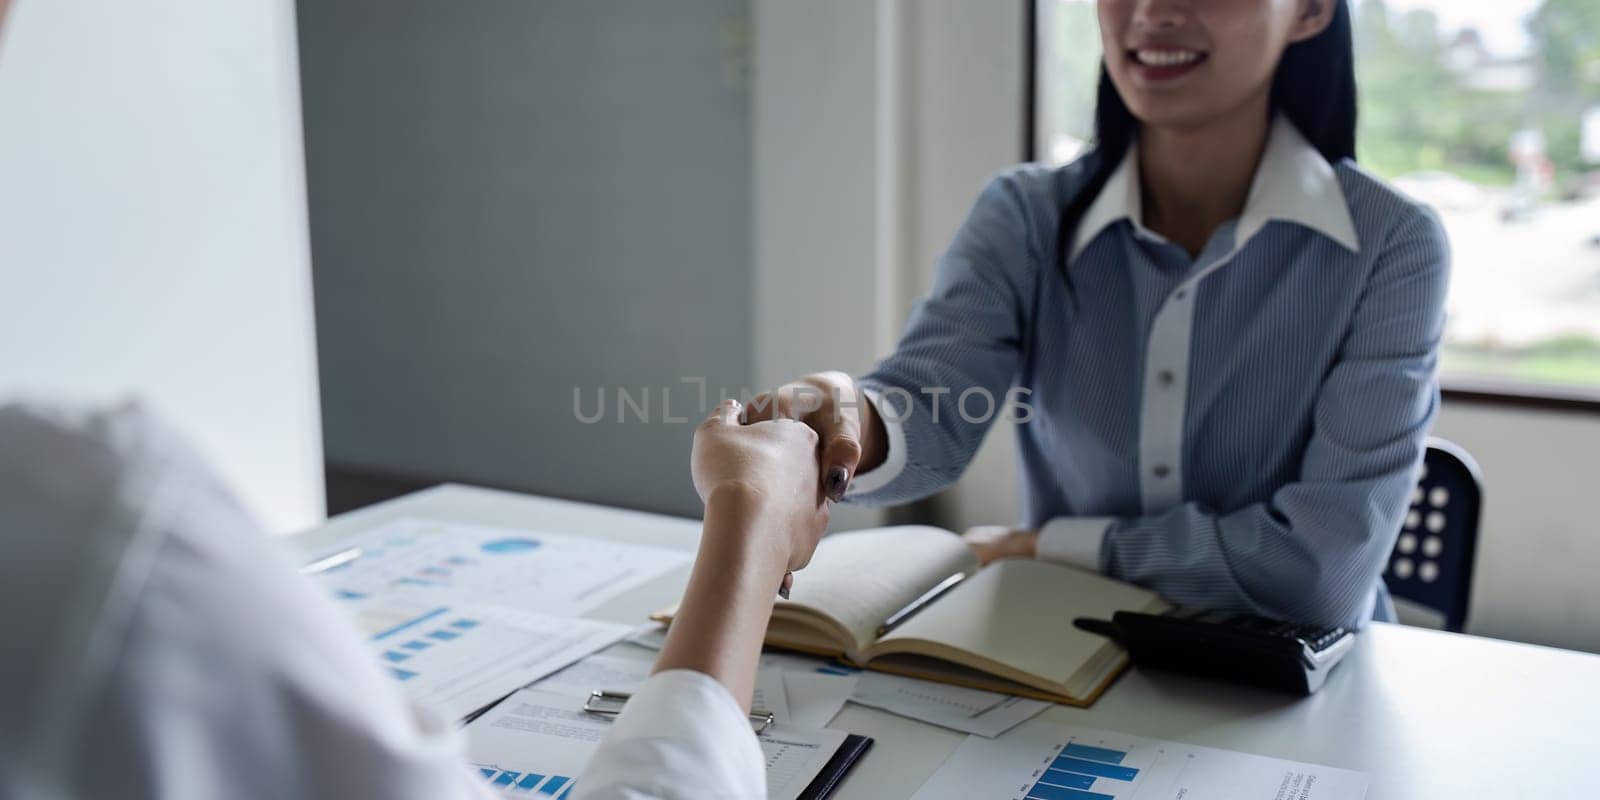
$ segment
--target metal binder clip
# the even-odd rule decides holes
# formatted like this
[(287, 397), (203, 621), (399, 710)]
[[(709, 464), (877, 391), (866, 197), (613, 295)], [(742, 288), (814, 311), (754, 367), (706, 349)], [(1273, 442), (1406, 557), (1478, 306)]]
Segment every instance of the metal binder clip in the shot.
[[(592, 690), (582, 709), (588, 713), (611, 717), (619, 715), (627, 702), (632, 697), (631, 693), (603, 690)], [(762, 733), (776, 721), (772, 712), (761, 709), (752, 709), (748, 716), (756, 734)]]

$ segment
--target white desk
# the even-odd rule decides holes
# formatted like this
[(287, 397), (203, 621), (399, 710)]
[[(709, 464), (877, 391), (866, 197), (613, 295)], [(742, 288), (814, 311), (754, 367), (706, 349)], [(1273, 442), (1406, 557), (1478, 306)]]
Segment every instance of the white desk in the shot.
[[(1318, 694), (1304, 699), (1171, 675), (1129, 671), (1089, 710), (1057, 706), (1042, 715), (1058, 721), (1371, 772), (1371, 800), (1460, 800), (1479, 797), (1592, 798), (1600, 795), (1600, 656), (1375, 623)], [(337, 550), (342, 538), (388, 519), (409, 516), (588, 535), (614, 540), (693, 549), (700, 531), (697, 521), (459, 486), (443, 486), (343, 515), (291, 541), (307, 557)], [(840, 787), (835, 797), (879, 800), (910, 796), (962, 740), (963, 734), (849, 704), (830, 726), (874, 737), (877, 744)], [(595, 618), (635, 623), (677, 598), (688, 576), (681, 569), (618, 598), (589, 615)]]

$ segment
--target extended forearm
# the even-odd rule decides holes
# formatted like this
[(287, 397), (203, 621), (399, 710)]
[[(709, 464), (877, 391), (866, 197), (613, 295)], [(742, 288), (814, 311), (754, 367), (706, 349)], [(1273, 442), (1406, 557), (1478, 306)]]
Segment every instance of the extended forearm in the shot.
[(786, 570), (790, 555), (781, 543), (784, 537), (754, 535), (760, 526), (786, 524), (783, 520), (771, 518), (761, 494), (736, 487), (717, 491), (707, 498), (704, 529), (699, 554), (690, 580), (654, 670), (691, 669), (707, 674), (724, 684), (735, 698), (748, 707), (752, 695), (760, 648), (771, 613), (774, 597)]

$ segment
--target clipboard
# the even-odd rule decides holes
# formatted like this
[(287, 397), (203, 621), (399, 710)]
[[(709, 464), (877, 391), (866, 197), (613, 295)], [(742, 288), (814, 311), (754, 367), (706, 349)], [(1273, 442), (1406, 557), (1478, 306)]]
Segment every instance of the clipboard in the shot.
[[(797, 796), (799, 800), (822, 800), (830, 795), (853, 767), (871, 748), (875, 740), (869, 737), (847, 733), (846, 737), (806, 788)], [(608, 690), (592, 690), (582, 709), (587, 713), (610, 717), (618, 716), (631, 697), (630, 693)], [(755, 732), (758, 736), (774, 723), (774, 718), (771, 712), (754, 708), (748, 715)]]

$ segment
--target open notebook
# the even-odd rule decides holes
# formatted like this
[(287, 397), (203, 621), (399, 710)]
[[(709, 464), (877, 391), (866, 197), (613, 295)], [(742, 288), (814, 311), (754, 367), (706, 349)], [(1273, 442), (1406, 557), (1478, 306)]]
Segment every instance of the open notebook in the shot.
[[(1080, 615), (1108, 619), (1117, 609), (1159, 614), (1167, 607), (1155, 593), (1080, 569), (1034, 560), (1002, 560), (981, 568), (969, 547), (949, 531), (923, 526), (901, 526), (829, 535), (818, 547), (808, 567), (797, 573), (790, 599), (777, 601), (765, 640), (770, 645), (838, 658), (871, 669), (1082, 706), (1090, 705), (1128, 663), (1126, 653), (1113, 641), (1075, 628), (1071, 621)], [(968, 576), (953, 588), (881, 637), (876, 631), (887, 619), (956, 572)], [(671, 611), (654, 618), (670, 622)]]

